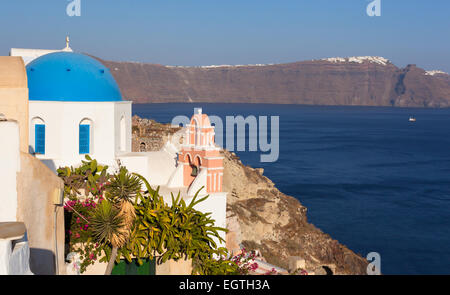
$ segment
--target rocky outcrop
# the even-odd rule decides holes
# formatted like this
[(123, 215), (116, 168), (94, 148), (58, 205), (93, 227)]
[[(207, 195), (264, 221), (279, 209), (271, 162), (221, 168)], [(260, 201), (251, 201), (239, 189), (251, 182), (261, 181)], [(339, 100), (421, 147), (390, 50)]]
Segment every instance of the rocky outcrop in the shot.
[(159, 151), (164, 145), (171, 136), (181, 129), (180, 127), (174, 127), (169, 124), (162, 124), (155, 121), (147, 119), (143, 119), (135, 115), (132, 119), (132, 150), (136, 152), (142, 152)]
[[(253, 168), (244, 165), (234, 153), (223, 151), (224, 165), (223, 190), (228, 192), (227, 203), (227, 227), (229, 231), (226, 238), (228, 249), (236, 253), (244, 246), (248, 250), (258, 250), (268, 263), (288, 269), (289, 265), (289, 257), (296, 256), (302, 257), (305, 261), (306, 269), (316, 274), (325, 273), (327, 269), (332, 269), (334, 274), (366, 274), (367, 261), (314, 226), (307, 221), (307, 209), (296, 199), (282, 193), (277, 189), (272, 181), (263, 175), (264, 170), (260, 168)], [(156, 146), (163, 146), (168, 139), (176, 130), (169, 125), (160, 124), (152, 120), (141, 119), (135, 115), (133, 119), (133, 140), (140, 143), (151, 135), (158, 144)], [(133, 145), (133, 151), (139, 151), (138, 145)]]
[(224, 177), (223, 190), (229, 192), (227, 202), (229, 236), (227, 242), (231, 250), (238, 250), (238, 245), (253, 250), (259, 250), (263, 257), (270, 263), (288, 269), (289, 265), (289, 257), (294, 256), (302, 257), (306, 263), (306, 269), (313, 270), (316, 274), (325, 269), (332, 268), (336, 274), (366, 274), (367, 261), (314, 226), (307, 221), (307, 209), (296, 199), (280, 192), (275, 186), (273, 182), (262, 174), (262, 170), (244, 166), (236, 155), (224, 150)]
[(102, 61), (111, 71), (118, 83), (125, 99), (140, 103), (181, 102), (252, 103), (304, 104), (313, 105), (351, 105), (417, 107), (450, 107), (450, 75), (437, 71), (427, 72), (411, 64), (404, 68), (399, 68), (387, 60), (379, 57), (354, 57), (352, 58), (338, 58), (271, 65), (184, 67), (173, 67), (154, 64), (124, 62)]

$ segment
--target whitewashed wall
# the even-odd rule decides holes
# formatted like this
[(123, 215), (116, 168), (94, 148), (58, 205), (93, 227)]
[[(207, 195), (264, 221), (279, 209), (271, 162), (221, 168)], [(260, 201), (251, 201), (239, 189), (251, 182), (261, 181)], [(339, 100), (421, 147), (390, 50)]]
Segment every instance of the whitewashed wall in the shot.
[(176, 168), (175, 163), (175, 156), (163, 150), (159, 151), (142, 153), (131, 153), (120, 155), (119, 158), (121, 162), (129, 171), (137, 173), (141, 175), (147, 179), (152, 186), (163, 186), (167, 185)]
[[(86, 155), (79, 154), (79, 123), (88, 118), (92, 123), (91, 130), (90, 156), (95, 159), (100, 163), (112, 166), (115, 165), (115, 158), (117, 153), (120, 153), (120, 137), (124, 135), (126, 144), (124, 152), (131, 152), (131, 102), (126, 101), (120, 102), (69, 102), (47, 101), (29, 101), (30, 135), (30, 148), (34, 151), (35, 138), (34, 134), (35, 130), (34, 126), (37, 117), (45, 123), (46, 128), (45, 130), (46, 134), (45, 155), (38, 155), (36, 156), (54, 171), (61, 166), (79, 165)], [(125, 126), (125, 132), (121, 135), (120, 124), (121, 118), (124, 118)]]
[(0, 222), (9, 222), (17, 220), (16, 213), (17, 215), (17, 179), (16, 181), (17, 174), (20, 170), (20, 151), (19, 128), (18, 122), (12, 121), (0, 121), (0, 184), (2, 188), (2, 191), (0, 195)]
[[(20, 172), (20, 150), (19, 127), (17, 121), (0, 121), (0, 183), (2, 190), (0, 197), (0, 222), (10, 222), (17, 221), (17, 208), (18, 204), (17, 181), (17, 173)], [(15, 245), (13, 250), (12, 241), (8, 239), (0, 239), (0, 275), (4, 275), (11, 274), (15, 275), (26, 274), (32, 274), (29, 270), (29, 246), (27, 241), (23, 241)]]
[(38, 58), (41, 56), (52, 53), (59, 52), (72, 52), (71, 48), (67, 48), (62, 50), (55, 50), (35, 49), (14, 48), (10, 48), (10, 56), (21, 56), (25, 64), (26, 65), (33, 61), (33, 60)]
[[(194, 206), (195, 209), (205, 213), (212, 213), (211, 216), (212, 219), (215, 220), (215, 226), (219, 227), (226, 228), (226, 213), (227, 193), (223, 192), (218, 193), (210, 193), (208, 198), (204, 201)], [(214, 239), (217, 244), (221, 247), (225, 247), (225, 243), (219, 243), (218, 239)], [(226, 234), (221, 231), (220, 234), (221, 238), (225, 239)], [(191, 198), (185, 200), (188, 205), (191, 200)]]

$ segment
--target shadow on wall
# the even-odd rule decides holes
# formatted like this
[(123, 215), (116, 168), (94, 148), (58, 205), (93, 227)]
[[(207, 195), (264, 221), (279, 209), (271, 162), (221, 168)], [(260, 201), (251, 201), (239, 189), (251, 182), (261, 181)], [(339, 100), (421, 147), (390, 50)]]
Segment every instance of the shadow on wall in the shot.
[[(34, 248), (30, 248), (30, 268), (33, 273), (37, 275), (56, 275), (55, 268), (56, 270), (55, 263), (55, 256), (53, 252), (46, 249)], [(53, 261), (53, 264), (49, 263), (49, 261)]]
[(40, 161), (45, 165), (52, 171), (56, 172), (57, 168), (53, 160), (47, 159), (49, 160), (43, 159)]
[[(55, 164), (53, 160), (49, 159), (41, 159), (40, 161), (46, 165), (51, 171), (56, 172), (57, 168)], [(29, 154), (35, 157), (36, 157), (36, 155), (34, 149), (30, 144), (29, 147)]]

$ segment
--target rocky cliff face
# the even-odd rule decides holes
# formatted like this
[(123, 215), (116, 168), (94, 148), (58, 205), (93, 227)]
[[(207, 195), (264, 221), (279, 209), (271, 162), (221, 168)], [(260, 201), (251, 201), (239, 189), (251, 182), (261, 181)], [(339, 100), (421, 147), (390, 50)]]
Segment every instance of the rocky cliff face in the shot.
[(227, 247), (231, 250), (237, 250), (237, 245), (242, 245), (251, 250), (259, 250), (263, 257), (270, 263), (288, 269), (288, 260), (290, 256), (299, 256), (306, 260), (306, 270), (320, 273), (324, 266), (333, 270), (335, 274), (366, 274), (367, 261), (314, 226), (307, 221), (307, 209), (296, 199), (280, 192), (275, 186), (272, 181), (262, 174), (262, 169), (256, 169), (243, 165), (237, 156), (233, 153), (224, 150), (224, 177), (223, 190), (229, 192), (227, 200), (227, 218), (229, 233), (227, 237)]
[(354, 57), (352, 58), (337, 58), (272, 65), (226, 66), (192, 67), (172, 67), (154, 64), (124, 62), (102, 61), (111, 71), (118, 83), (124, 97), (137, 103), (182, 102), (201, 102), (268, 103), (291, 104), (389, 106), (412, 107), (450, 107), (450, 75), (438, 71), (428, 72), (413, 65), (402, 68), (397, 67), (387, 60), (379, 57)]
[[(243, 165), (236, 155), (227, 151), (223, 151), (224, 161), (224, 167), (223, 190), (228, 192), (227, 203), (227, 227), (230, 231), (227, 235), (227, 248), (235, 253), (243, 246), (250, 250), (259, 250), (263, 257), (270, 263), (287, 269), (289, 256), (299, 256), (306, 260), (306, 268), (309, 272), (322, 273), (325, 265), (336, 274), (366, 274), (367, 261), (314, 226), (307, 221), (307, 209), (296, 199), (280, 192), (271, 180), (263, 176), (263, 169), (256, 169)], [(154, 147), (163, 146), (170, 136), (180, 128), (174, 128), (167, 124), (160, 124), (151, 120), (141, 119), (135, 115), (133, 119), (133, 141), (140, 144), (151, 137)], [(139, 144), (133, 144), (133, 151), (139, 151)], [(154, 150), (147, 145), (147, 151)]]
[(140, 117), (135, 115), (132, 119), (132, 151), (137, 152), (142, 152), (159, 151), (164, 145), (171, 136), (181, 129), (180, 127), (172, 127), (171, 124), (162, 124), (152, 120), (140, 118)]

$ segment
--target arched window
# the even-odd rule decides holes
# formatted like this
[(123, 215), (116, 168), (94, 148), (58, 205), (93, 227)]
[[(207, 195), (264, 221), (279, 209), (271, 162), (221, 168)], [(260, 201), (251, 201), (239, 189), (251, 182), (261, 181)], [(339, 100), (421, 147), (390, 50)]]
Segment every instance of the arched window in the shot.
[(199, 167), (201, 166), (202, 162), (202, 161), (199, 155), (196, 155), (194, 159), (194, 164)]
[(120, 151), (126, 151), (126, 123), (125, 118), (126, 117), (122, 116), (120, 122), (120, 147), (119, 145)]
[(145, 142), (141, 142), (140, 145), (140, 152), (146, 152), (146, 143)]
[[(45, 154), (46, 132), (46, 127), (45, 123), (41, 118), (37, 117), (36, 117), (32, 119), (31, 124), (31, 130), (34, 130), (32, 137), (34, 137), (34, 151), (32, 151), (36, 154)], [(30, 139), (33, 140), (32, 138)]]
[(79, 127), (79, 154), (89, 154), (91, 153), (92, 145), (92, 120), (88, 119), (84, 119), (80, 122)]

